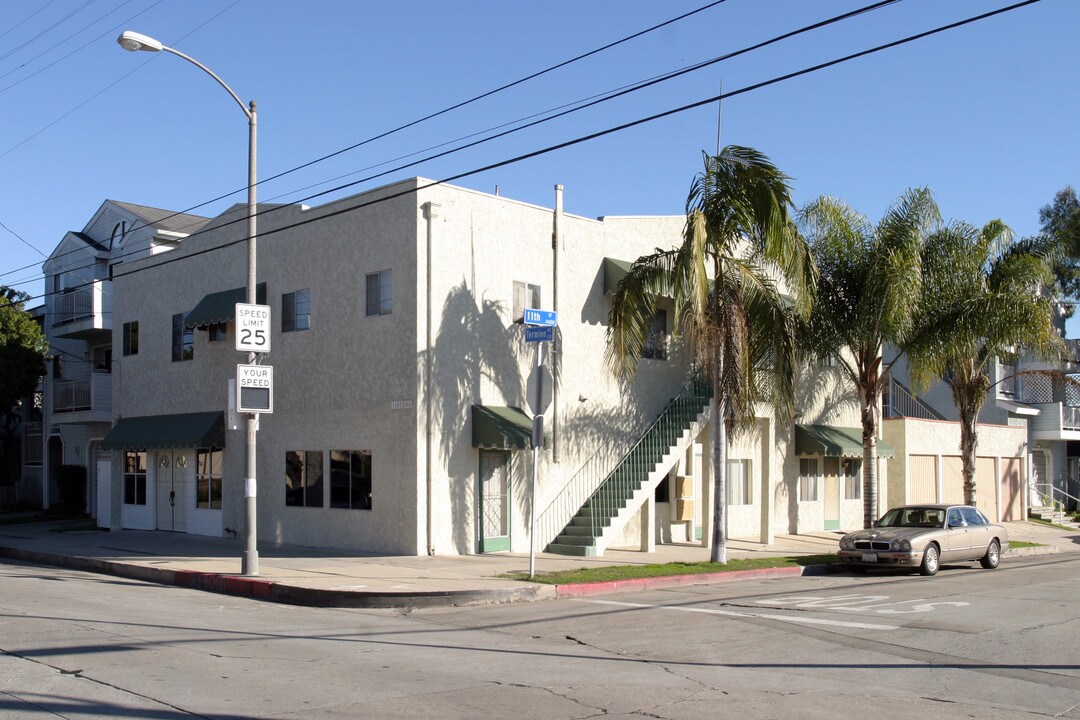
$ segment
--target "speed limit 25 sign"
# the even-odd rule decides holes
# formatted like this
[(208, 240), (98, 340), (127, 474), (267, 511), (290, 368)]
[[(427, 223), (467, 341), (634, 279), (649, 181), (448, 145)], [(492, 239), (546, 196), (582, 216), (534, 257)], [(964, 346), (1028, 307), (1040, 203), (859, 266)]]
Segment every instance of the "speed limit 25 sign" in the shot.
[(235, 307), (236, 351), (246, 352), (269, 353), (271, 348), (271, 306), (254, 304), (237, 303)]

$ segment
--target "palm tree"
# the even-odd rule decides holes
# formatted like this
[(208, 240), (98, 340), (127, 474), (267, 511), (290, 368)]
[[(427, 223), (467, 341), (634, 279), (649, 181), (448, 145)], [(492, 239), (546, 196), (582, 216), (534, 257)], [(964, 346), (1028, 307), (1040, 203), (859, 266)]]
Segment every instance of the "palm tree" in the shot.
[[(808, 355), (819, 360), (834, 359), (842, 375), (850, 382), (858, 398), (862, 431), (864, 527), (870, 527), (877, 516), (878, 476), (877, 438), (880, 421), (882, 391), (888, 386), (892, 366), (900, 358), (911, 335), (921, 284), (921, 256), (926, 232), (940, 219), (938, 209), (928, 189), (912, 189), (903, 194), (876, 225), (838, 200), (823, 197), (808, 204), (800, 213), (800, 224), (809, 241), (820, 275), (813, 311), (803, 330), (801, 341)], [(883, 354), (886, 345), (898, 348), (897, 356), (886, 361)]]
[(978, 416), (987, 399), (991, 385), (988, 368), (999, 359), (1027, 351), (1045, 358), (1065, 350), (1052, 320), (1051, 299), (1039, 290), (1053, 281), (1045, 246), (1037, 239), (1014, 240), (1009, 228), (997, 219), (980, 228), (957, 222), (930, 235), (924, 253), (924, 289), (919, 331), (909, 350), (914, 384), (924, 387), (939, 377), (948, 385), (960, 416), (964, 499), (967, 504), (976, 505), (975, 466)]
[[(726, 564), (726, 474), (727, 444), (736, 432), (752, 425), (755, 402), (772, 401), (779, 418), (792, 416), (796, 367), (794, 311), (807, 312), (816, 275), (808, 248), (794, 227), (788, 179), (762, 153), (750, 148), (729, 145), (716, 156), (704, 155), (704, 170), (694, 180), (687, 202), (687, 220), (681, 246), (638, 258), (618, 287), (609, 316), (607, 363), (624, 381), (633, 376), (646, 345), (658, 297), (670, 297), (674, 306), (675, 332), (686, 333), (698, 364), (708, 372), (714, 390), (713, 455), (714, 498), (711, 561)], [(785, 283), (785, 296), (777, 282)]]

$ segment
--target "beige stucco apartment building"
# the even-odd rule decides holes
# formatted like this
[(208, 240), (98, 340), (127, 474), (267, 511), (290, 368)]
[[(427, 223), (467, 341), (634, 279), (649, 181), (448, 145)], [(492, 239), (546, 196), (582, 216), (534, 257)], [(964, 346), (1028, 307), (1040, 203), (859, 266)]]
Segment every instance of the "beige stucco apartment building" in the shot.
[[(559, 187), (549, 209), (467, 189), (413, 179), (317, 207), (259, 206), (258, 289), (272, 313), (272, 351), (260, 360), (274, 371), (273, 413), (261, 415), (257, 437), (257, 508), (259, 541), (397, 554), (458, 554), (529, 549), (533, 464), (528, 388), (537, 345), (526, 343), (519, 319), (527, 306), (558, 313), (556, 343), (545, 345), (545, 365), (555, 378), (536, 475), (537, 548), (591, 555), (619, 545), (651, 549), (657, 541), (708, 542), (712, 488), (708, 388), (693, 379), (689, 354), (672, 332), (672, 311), (661, 300), (652, 343), (632, 384), (616, 382), (603, 361), (611, 293), (629, 263), (652, 250), (680, 243), (684, 217), (581, 217), (563, 213)], [(234, 303), (243, 300), (247, 266), (244, 207), (234, 207), (165, 253), (132, 259), (114, 270), (112, 283), (112, 427), (97, 448), (105, 456), (95, 514), (102, 526), (243, 537), (245, 450), (244, 418), (236, 416), (230, 382), (247, 356), (234, 350)], [(756, 431), (734, 440), (728, 462), (728, 535), (768, 541), (777, 534), (861, 527), (861, 458), (857, 408), (833, 368), (814, 368), (802, 379), (796, 424), (777, 425), (763, 407)], [(885, 458), (896, 455), (887, 439), (881, 443), (881, 510), (898, 495)]]

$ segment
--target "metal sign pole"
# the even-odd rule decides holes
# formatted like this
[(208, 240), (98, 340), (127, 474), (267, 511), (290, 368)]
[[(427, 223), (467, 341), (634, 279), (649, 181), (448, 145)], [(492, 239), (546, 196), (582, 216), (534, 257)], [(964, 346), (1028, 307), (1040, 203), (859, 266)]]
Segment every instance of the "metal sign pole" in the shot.
[[(542, 444), (543, 428), (543, 415), (538, 412), (533, 417), (533, 455), (530, 504), (530, 544), (529, 577), (535, 577), (535, 544), (536, 522), (536, 493), (538, 481), (539, 448)], [(535, 393), (536, 408), (541, 408), (542, 388), (543, 382), (539, 372), (541, 365), (541, 350), (542, 342), (536, 342), (535, 365), (537, 379)]]

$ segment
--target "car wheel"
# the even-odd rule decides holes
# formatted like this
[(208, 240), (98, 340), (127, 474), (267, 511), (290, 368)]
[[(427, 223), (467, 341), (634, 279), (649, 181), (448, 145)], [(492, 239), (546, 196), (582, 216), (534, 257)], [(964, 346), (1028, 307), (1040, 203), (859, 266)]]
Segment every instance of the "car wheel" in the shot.
[(919, 571), (921, 575), (928, 576), (932, 576), (937, 573), (940, 565), (939, 547), (935, 544), (931, 542), (924, 551), (923, 558)]
[(979, 561), (982, 567), (986, 569), (993, 569), (999, 567), (1001, 556), (1001, 550), (999, 541), (995, 539), (990, 542), (985, 554), (981, 557)]

